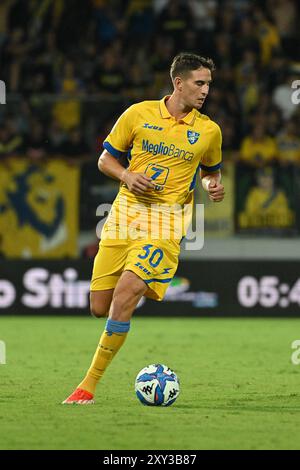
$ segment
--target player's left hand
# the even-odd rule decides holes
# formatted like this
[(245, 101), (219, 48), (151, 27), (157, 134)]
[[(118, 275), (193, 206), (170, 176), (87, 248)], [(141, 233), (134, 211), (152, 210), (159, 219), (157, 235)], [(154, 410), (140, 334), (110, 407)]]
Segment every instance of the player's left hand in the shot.
[(225, 193), (224, 188), (224, 186), (220, 183), (215, 182), (217, 181), (213, 181), (209, 183), (207, 190), (209, 195), (209, 199), (214, 202), (221, 202), (224, 198)]

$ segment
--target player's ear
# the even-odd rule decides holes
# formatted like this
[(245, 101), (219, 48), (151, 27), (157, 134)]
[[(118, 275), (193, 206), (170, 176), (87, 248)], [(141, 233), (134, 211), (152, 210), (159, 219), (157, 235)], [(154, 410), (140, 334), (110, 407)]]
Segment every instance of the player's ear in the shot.
[(174, 82), (173, 80), (174, 88), (175, 90), (182, 91), (182, 78), (180, 77), (175, 77)]

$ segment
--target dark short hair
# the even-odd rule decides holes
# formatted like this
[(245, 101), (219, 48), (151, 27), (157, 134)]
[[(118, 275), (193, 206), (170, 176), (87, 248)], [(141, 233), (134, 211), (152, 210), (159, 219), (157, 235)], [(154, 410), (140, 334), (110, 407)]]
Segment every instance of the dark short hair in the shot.
[(202, 67), (210, 70), (211, 72), (215, 70), (215, 65), (212, 59), (203, 57), (192, 53), (180, 53), (174, 57), (170, 70), (171, 79), (174, 80), (176, 76), (183, 76), (194, 70), (196, 70)]

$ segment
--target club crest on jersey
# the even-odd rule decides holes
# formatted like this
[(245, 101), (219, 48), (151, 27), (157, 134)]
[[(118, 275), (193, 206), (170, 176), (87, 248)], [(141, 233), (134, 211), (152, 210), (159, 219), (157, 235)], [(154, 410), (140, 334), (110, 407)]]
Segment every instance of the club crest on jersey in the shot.
[(199, 138), (200, 135), (201, 134), (193, 131), (188, 130), (187, 133), (187, 137), (190, 144), (193, 144), (197, 142)]

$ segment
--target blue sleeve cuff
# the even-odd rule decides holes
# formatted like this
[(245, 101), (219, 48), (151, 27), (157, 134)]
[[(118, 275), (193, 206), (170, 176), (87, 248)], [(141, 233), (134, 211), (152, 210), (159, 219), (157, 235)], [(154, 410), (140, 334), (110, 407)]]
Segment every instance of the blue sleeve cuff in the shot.
[(209, 166), (209, 167), (202, 164), (200, 164), (200, 168), (206, 171), (211, 172), (217, 171), (217, 170), (221, 168), (221, 162), (213, 166)]
[(106, 140), (103, 144), (104, 149), (105, 149), (112, 155), (116, 158), (118, 158), (122, 157), (122, 156), (127, 154), (127, 152), (123, 152), (116, 149), (107, 141)]

